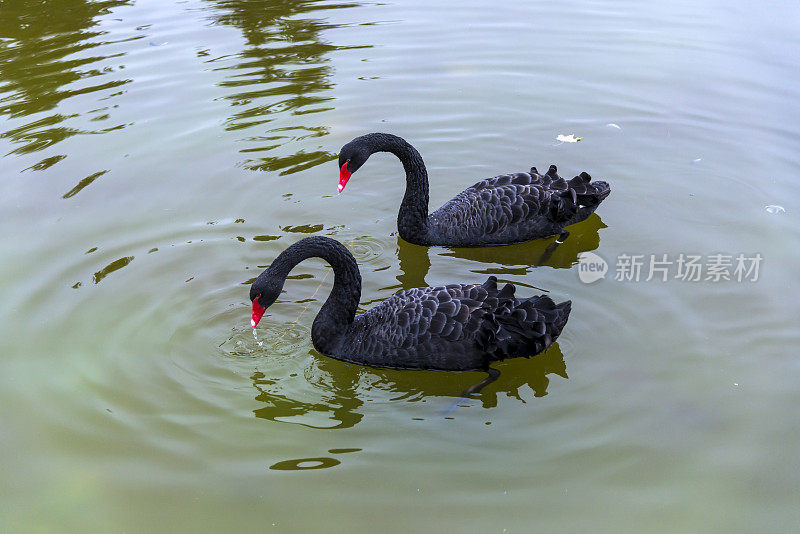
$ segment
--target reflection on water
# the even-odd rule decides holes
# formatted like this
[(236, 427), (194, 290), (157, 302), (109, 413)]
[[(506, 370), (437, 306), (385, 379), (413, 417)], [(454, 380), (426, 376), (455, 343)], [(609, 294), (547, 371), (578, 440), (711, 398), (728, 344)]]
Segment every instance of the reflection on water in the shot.
[(112, 262), (99, 271), (95, 272), (93, 276), (93, 280), (95, 284), (99, 283), (99, 282), (111, 273), (120, 269), (128, 265), (134, 260), (134, 256), (129, 256), (127, 257), (120, 258)]
[[(326, 41), (321, 35), (324, 30), (336, 27), (322, 18), (307, 16), (312, 12), (353, 7), (359, 4), (301, 0), (274, 2), (265, 2), (261, 0), (214, 0), (215, 20), (220, 24), (235, 26), (241, 30), (248, 47), (237, 56), (235, 64), (216, 68), (233, 72), (219, 85), (231, 91), (226, 97), (236, 111), (226, 120), (226, 129), (248, 131), (243, 140), (248, 144), (239, 151), (247, 156), (242, 165), (251, 170), (278, 171), (283, 175), (298, 172), (335, 159), (335, 153), (323, 150), (321, 144), (314, 149), (292, 149), (290, 155), (276, 149), (291, 143), (322, 137), (328, 134), (328, 127), (311, 118), (317, 113), (334, 109), (330, 103), (333, 97), (326, 93), (333, 87), (330, 79), (332, 71), (327, 54), (332, 51), (342, 49)], [(208, 63), (217, 63), (218, 57)], [(278, 154), (265, 155), (276, 150)]]
[[(308, 368), (301, 379), (314, 388), (292, 387), (286, 384), (295, 377), (278, 376), (270, 377), (256, 370), (250, 378), (258, 393), (255, 398), (262, 406), (254, 410), (255, 416), (259, 418), (302, 425), (312, 428), (340, 429), (353, 427), (364, 419), (364, 402), (425, 402), (432, 398), (457, 398), (465, 387), (481, 380), (485, 374), (478, 372), (457, 372), (394, 370), (355, 366), (334, 360), (312, 352), (317, 357), (313, 365)], [(558, 343), (554, 343), (548, 350), (532, 358), (515, 358), (493, 365), (502, 373), (497, 380), (484, 388), (478, 397), (484, 409), (498, 406), (498, 393), (525, 402), (524, 386), (528, 387), (536, 398), (545, 396), (550, 382), (548, 375), (554, 374), (567, 380), (566, 364)], [(292, 399), (287, 395), (287, 391), (292, 392)]]
[(73, 196), (89, 185), (98, 178), (104, 174), (108, 172), (108, 170), (103, 170), (92, 174), (80, 180), (78, 184), (65, 194), (61, 197), (65, 199), (69, 198)]
[[(501, 393), (525, 403), (521, 389), (527, 386), (532, 390), (535, 397), (545, 397), (550, 380), (547, 375), (554, 374), (566, 379), (568, 378), (564, 356), (557, 342), (546, 351), (531, 358), (514, 358), (492, 365), (502, 372), (498, 379), (481, 390), (480, 394), (475, 397), (480, 400), (484, 408), (492, 408), (498, 405), (497, 395)], [(369, 369), (370, 386), (392, 394), (392, 400), (423, 401), (432, 397), (458, 397), (465, 387), (476, 383), (486, 377), (485, 373), (477, 372), (405, 371), (374, 369)]]
[(399, 261), (399, 269), (400, 273), (396, 277), (399, 283), (399, 289), (403, 290), (427, 286), (425, 278), (431, 266), (428, 247), (421, 246), (409, 243), (397, 236), (397, 254)]
[[(599, 230), (607, 227), (597, 214), (593, 214), (585, 220), (568, 228), (570, 235), (563, 243), (557, 243), (554, 238), (536, 240), (520, 244), (494, 247), (432, 249), (441, 256), (467, 259), (488, 267), (471, 270), (475, 273), (491, 275), (524, 275), (541, 266), (563, 269), (568, 269), (578, 263), (578, 257), (580, 253), (597, 249), (600, 241)], [(429, 285), (424, 281), (431, 265), (428, 248), (408, 243), (397, 237), (397, 250), (400, 274), (396, 275), (399, 284), (386, 289), (407, 289)]]
[(536, 240), (520, 244), (495, 247), (471, 248), (460, 248), (452, 249), (440, 255), (467, 259), (483, 264), (498, 264), (505, 267), (496, 267), (474, 270), (472, 272), (487, 274), (526, 274), (536, 267), (543, 266), (562, 269), (568, 269), (578, 263), (578, 257), (580, 253), (597, 249), (600, 241), (599, 230), (607, 227), (597, 214), (593, 214), (584, 221), (568, 227), (570, 235), (563, 243), (557, 244), (553, 238)]
[(337, 373), (338, 362), (320, 356), (315, 369), (302, 378), (315, 387), (313, 392), (322, 394), (321, 399), (315, 402), (308, 400), (295, 399), (287, 397), (281, 381), (287, 377), (268, 378), (264, 373), (257, 371), (250, 377), (254, 387), (258, 392), (255, 400), (266, 405), (254, 410), (254, 415), (258, 418), (298, 424), (313, 428), (341, 429), (353, 427), (362, 420), (363, 414), (357, 412), (363, 405), (356, 392), (358, 380)]
[[(0, 87), (0, 115), (7, 115), (12, 118), (47, 112), (57, 107), (63, 100), (78, 95), (117, 87), (127, 84), (131, 80), (108, 76), (116, 70), (106, 64), (101, 68), (94, 65), (116, 56), (81, 53), (107, 43), (95, 39), (107, 33), (95, 28), (101, 15), (107, 14), (113, 8), (131, 4), (130, 0), (104, 0), (100, 1), (64, 0), (56, 4), (30, 0), (5, 0), (0, 5), (0, 78), (4, 82)], [(3, 130), (0, 136), (21, 145), (11, 153), (24, 154), (44, 149), (77, 134), (96, 134), (118, 129), (122, 126), (88, 130), (64, 124), (79, 115), (54, 113), (42, 116), (31, 122)], [(48, 168), (67, 156), (57, 155), (46, 158), (29, 169), (36, 170)], [(100, 109), (95, 111), (98, 120), (107, 117), (107, 113)]]
[(302, 470), (321, 469), (333, 467), (338, 465), (342, 462), (334, 458), (324, 457), (318, 457), (314, 458), (306, 458), (291, 460), (280, 461), (270, 466), (270, 469), (275, 470)]
[[(319, 469), (334, 467), (340, 465), (341, 461), (337, 459), (328, 457), (315, 457), (311, 458), (305, 458), (286, 460), (278, 462), (270, 466), (271, 470), (284, 470), (295, 471)], [(362, 451), (362, 448), (336, 448), (327, 450), (331, 454), (343, 454)]]

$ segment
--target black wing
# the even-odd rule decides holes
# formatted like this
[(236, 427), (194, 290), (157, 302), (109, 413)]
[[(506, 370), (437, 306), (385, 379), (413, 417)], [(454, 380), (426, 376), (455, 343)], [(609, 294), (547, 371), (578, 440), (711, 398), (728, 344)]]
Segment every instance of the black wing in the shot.
[[(458, 246), (513, 243), (560, 233), (566, 225), (585, 219), (609, 193), (609, 186), (604, 182), (590, 183), (591, 177), (585, 172), (568, 181), (559, 176), (555, 166), (551, 165), (546, 174), (539, 174), (535, 167), (529, 172), (501, 175), (481, 181), (456, 196), (431, 215), (430, 225), (436, 241)], [(591, 205), (591, 211), (580, 208)]]
[(406, 368), (456, 370), (484, 369), (493, 361), (510, 356), (523, 356), (535, 354), (548, 347), (558, 335), (569, 313), (569, 303), (556, 306), (549, 297), (535, 297), (520, 301), (514, 297), (515, 286), (508, 284), (499, 290), (495, 277), (490, 277), (483, 285), (453, 285), (412, 289), (399, 292), (374, 308), (356, 318), (345, 339), (340, 354), (334, 356), (345, 360), (377, 366)]

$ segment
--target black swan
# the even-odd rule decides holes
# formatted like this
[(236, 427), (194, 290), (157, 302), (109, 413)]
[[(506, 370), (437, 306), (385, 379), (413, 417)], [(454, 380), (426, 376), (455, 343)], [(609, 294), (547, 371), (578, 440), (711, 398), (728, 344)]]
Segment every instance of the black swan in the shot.
[(383, 133), (371, 133), (354, 139), (342, 147), (339, 157), (340, 175), (338, 191), (342, 191), (350, 178), (374, 152), (391, 152), (402, 161), (406, 175), (406, 191), (398, 213), (398, 228), (400, 236), (406, 241), (423, 246), (439, 245), (457, 247), (467, 247), (512, 244), (555, 235), (562, 241), (569, 235), (564, 227), (585, 220), (610, 193), (610, 185), (603, 181), (591, 182), (591, 177), (584, 172), (568, 181), (558, 176), (556, 166), (552, 164), (546, 174), (539, 174), (535, 167), (528, 172), (501, 175), (483, 180), (462, 192), (433, 213), (428, 212), (429, 196), (427, 171), (419, 152), (405, 140), (397, 136)]
[(299, 262), (312, 257), (322, 258), (332, 266), (335, 276), (332, 290), (312, 325), (311, 336), (314, 347), (322, 354), (347, 362), (385, 368), (451, 370), (483, 370), (491, 375), (480, 387), (495, 379), (500, 373), (488, 367), (492, 362), (519, 356), (532, 356), (546, 350), (562, 331), (571, 309), (571, 301), (555, 304), (552, 299), (544, 295), (521, 299), (514, 298), (515, 287), (509, 283), (499, 289), (494, 276), (481, 285), (463, 284), (418, 288), (400, 291), (363, 314), (355, 315), (361, 294), (361, 276), (355, 258), (340, 242), (326, 237), (314, 236), (300, 240), (283, 251), (251, 285), (252, 315), (251, 326), (256, 327), (265, 311), (280, 295), (287, 275)]

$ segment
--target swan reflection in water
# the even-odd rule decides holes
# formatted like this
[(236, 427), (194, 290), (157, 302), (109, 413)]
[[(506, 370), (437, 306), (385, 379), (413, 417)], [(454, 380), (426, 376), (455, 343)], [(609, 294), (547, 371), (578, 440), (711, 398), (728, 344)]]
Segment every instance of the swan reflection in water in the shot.
[[(380, 369), (350, 364), (322, 356), (311, 350), (312, 362), (298, 379), (305, 383), (292, 389), (284, 376), (269, 377), (263, 371), (255, 371), (250, 378), (257, 393), (255, 399), (260, 405), (252, 411), (256, 417), (273, 421), (292, 423), (314, 428), (334, 429), (351, 428), (360, 422), (367, 412), (366, 403), (424, 402), (437, 398), (457, 398), (460, 392), (483, 378), (483, 372), (453, 372)], [(502, 394), (525, 403), (530, 394), (520, 390), (528, 385), (535, 397), (546, 396), (551, 374), (568, 379), (563, 353), (556, 342), (546, 351), (528, 359), (516, 358), (496, 363), (495, 367), (501, 370), (500, 377), (481, 391), (480, 395), (475, 397), (486, 410), (498, 406), (498, 395)], [(429, 418), (442, 417), (441, 410), (425, 410)]]
[[(600, 240), (599, 231), (607, 227), (595, 212), (583, 221), (567, 228), (571, 234), (563, 243), (556, 242), (555, 238), (541, 239), (513, 245), (469, 248), (434, 248), (434, 253), (446, 257), (455, 257), (489, 265), (489, 267), (472, 270), (473, 273), (492, 275), (522, 275), (530, 273), (536, 267), (549, 267), (559, 269), (569, 269), (579, 261), (578, 257), (580, 253), (598, 249)], [(428, 247), (411, 244), (397, 237), (397, 252), (401, 274), (397, 276), (399, 284), (388, 289), (407, 289), (426, 286), (425, 278), (431, 266)]]

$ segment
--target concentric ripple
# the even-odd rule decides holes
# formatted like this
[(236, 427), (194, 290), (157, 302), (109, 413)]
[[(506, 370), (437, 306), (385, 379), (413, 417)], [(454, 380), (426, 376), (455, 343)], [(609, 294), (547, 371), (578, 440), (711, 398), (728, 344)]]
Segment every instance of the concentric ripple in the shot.
[[(265, 354), (283, 356), (290, 356), (310, 347), (310, 328), (303, 323), (293, 322), (286, 324), (263, 319), (255, 330), (248, 325), (234, 327), (231, 335), (219, 346), (225, 353), (233, 357), (263, 358)], [(244, 317), (250, 318), (244, 313), (239, 313), (239, 321)]]
[(382, 241), (376, 238), (367, 236), (362, 236), (342, 240), (343, 242), (353, 255), (360, 265), (365, 265), (377, 263), (382, 259), (386, 252), (386, 244)]

